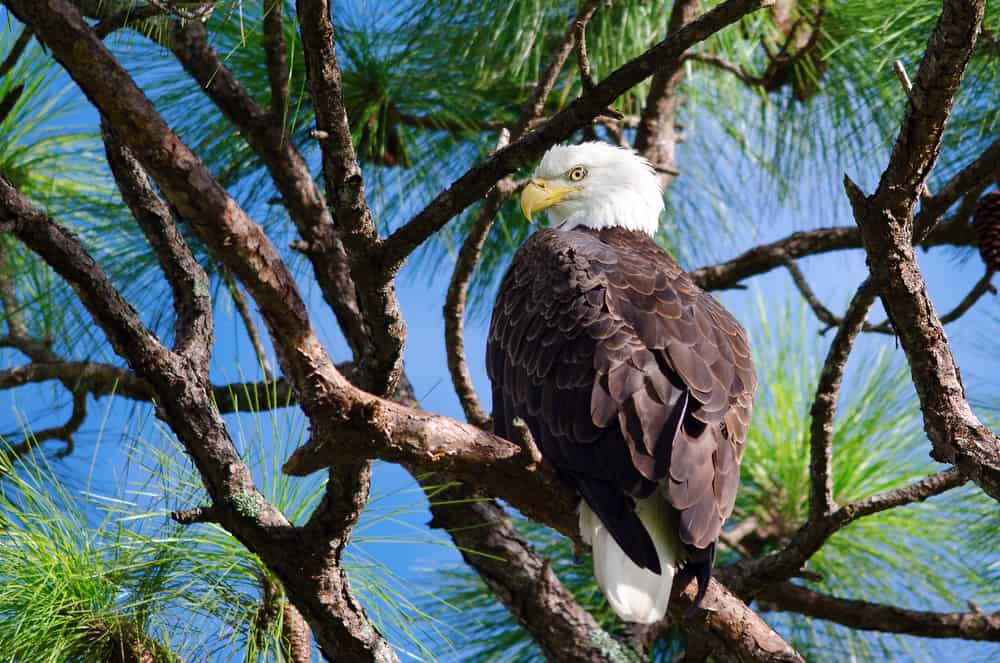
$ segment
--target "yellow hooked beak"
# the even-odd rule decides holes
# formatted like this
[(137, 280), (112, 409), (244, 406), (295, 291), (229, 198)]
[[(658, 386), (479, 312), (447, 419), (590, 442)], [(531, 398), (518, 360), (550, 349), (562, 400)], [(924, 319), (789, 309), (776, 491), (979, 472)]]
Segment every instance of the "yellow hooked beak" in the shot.
[(533, 178), (521, 193), (521, 210), (530, 223), (533, 213), (547, 208), (565, 199), (569, 194), (580, 190), (580, 187), (562, 187), (553, 185), (543, 178)]

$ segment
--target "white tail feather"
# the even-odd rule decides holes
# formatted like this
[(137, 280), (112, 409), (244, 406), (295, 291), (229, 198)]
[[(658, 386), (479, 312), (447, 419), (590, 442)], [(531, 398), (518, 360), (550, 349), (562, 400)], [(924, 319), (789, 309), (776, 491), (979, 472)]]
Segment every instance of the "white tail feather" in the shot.
[(594, 574), (599, 585), (613, 609), (623, 620), (647, 624), (661, 620), (666, 614), (671, 589), (681, 551), (676, 535), (671, 531), (669, 510), (665, 498), (656, 493), (651, 497), (638, 501), (635, 511), (654, 542), (662, 570), (660, 575), (636, 566), (618, 545), (600, 520), (586, 504), (581, 502), (579, 514), (579, 525), (582, 538), (593, 547)]

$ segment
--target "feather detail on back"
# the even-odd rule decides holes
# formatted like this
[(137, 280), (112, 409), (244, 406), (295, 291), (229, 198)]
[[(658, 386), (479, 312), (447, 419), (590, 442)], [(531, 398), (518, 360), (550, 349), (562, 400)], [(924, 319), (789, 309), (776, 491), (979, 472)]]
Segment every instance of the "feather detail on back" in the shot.
[[(669, 255), (644, 233), (617, 228), (540, 231), (532, 235), (519, 250), (501, 284), (491, 323), (486, 366), (492, 383), (494, 432), (509, 439), (512, 419), (522, 417), (544, 457), (581, 496), (581, 532), (591, 540), (595, 553), (595, 572), (610, 600), (628, 614), (641, 619), (666, 609), (661, 574), (674, 576), (678, 554), (660, 554), (671, 547), (661, 533), (668, 530), (682, 546), (684, 559), (711, 560), (710, 550), (733, 507), (756, 381), (745, 332), (719, 303), (696, 286)], [(708, 574), (700, 573), (699, 585), (707, 584)]]

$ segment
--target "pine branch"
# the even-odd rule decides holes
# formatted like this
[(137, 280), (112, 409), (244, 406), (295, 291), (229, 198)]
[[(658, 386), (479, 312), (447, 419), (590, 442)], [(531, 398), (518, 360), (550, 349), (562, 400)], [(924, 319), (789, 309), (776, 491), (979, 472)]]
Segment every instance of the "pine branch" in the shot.
[[(676, 114), (681, 101), (678, 90), (684, 79), (684, 57), (672, 59), (656, 70), (651, 80), (649, 92), (645, 100), (635, 140), (635, 150), (657, 168), (657, 179), (664, 190), (671, 184), (677, 173), (676, 148), (679, 137), (676, 127)], [(701, 6), (700, 0), (679, 0), (673, 4), (667, 30), (668, 38), (696, 19)]]
[(375, 354), (358, 358), (367, 390), (383, 395), (391, 392), (402, 371), (402, 351), (406, 329), (391, 280), (382, 278), (386, 271), (381, 265), (381, 244), (365, 199), (363, 178), (354, 150), (348, 117), (344, 106), (341, 75), (337, 59), (334, 30), (330, 17), (329, 0), (296, 0), (297, 16), (305, 52), (307, 76), (316, 118), (316, 128), (322, 155), (323, 172), (338, 233), (345, 246), (369, 337), (373, 342)]
[(756, 596), (771, 584), (787, 580), (795, 575), (814, 553), (821, 548), (832, 535), (858, 519), (898, 507), (928, 499), (964, 484), (969, 480), (955, 467), (931, 475), (909, 485), (881, 492), (859, 501), (836, 508), (827, 515), (810, 519), (797, 531), (783, 548), (757, 559), (740, 561), (719, 570), (717, 576), (740, 596), (748, 600)]
[(173, 29), (161, 43), (168, 48), (224, 115), (240, 132), (265, 165), (303, 241), (295, 245), (309, 260), (325, 300), (334, 312), (355, 357), (375, 356), (377, 350), (368, 337), (366, 325), (355, 296), (355, 286), (348, 269), (348, 260), (343, 246), (336, 234), (333, 222), (322, 193), (314, 181), (305, 160), (288, 137), (284, 126), (257, 104), (208, 42), (206, 29), (199, 22), (173, 23)]
[(273, 382), (273, 374), (271, 368), (261, 336), (253, 319), (252, 314), (245, 298), (229, 272), (222, 268), (223, 277), (242, 323), (253, 348), (266, 382)]
[[(844, 226), (796, 232), (778, 241), (757, 246), (730, 260), (690, 271), (689, 275), (699, 287), (710, 291), (737, 288), (742, 280), (785, 266), (789, 260), (847, 249), (863, 248), (861, 232), (855, 227)], [(946, 245), (959, 246), (976, 246), (976, 241), (972, 227), (963, 216), (957, 215), (953, 219), (937, 226), (920, 244), (925, 247)]]
[(876, 288), (869, 278), (858, 289), (851, 302), (829, 350), (819, 378), (815, 396), (810, 411), (811, 418), (810, 439), (810, 489), (809, 522), (816, 522), (827, 517), (834, 510), (832, 475), (831, 469), (832, 461), (833, 422), (836, 413), (838, 397), (846, 363), (855, 339), (861, 331), (866, 317), (876, 297)]
[(123, 200), (146, 237), (170, 286), (176, 318), (174, 351), (189, 358), (207, 372), (213, 336), (212, 308), (207, 274), (195, 258), (180, 232), (167, 204), (152, 187), (144, 170), (129, 150), (116, 137), (106, 122), (102, 121), (101, 130), (107, 160)]
[(285, 119), (288, 111), (289, 91), (289, 68), (287, 58), (287, 49), (284, 38), (283, 11), (284, 0), (270, 0), (264, 4), (262, 21), (263, 35), (263, 45), (271, 93), (270, 112), (274, 123), (285, 126)]
[(791, 583), (779, 583), (763, 591), (758, 597), (762, 609), (792, 612), (837, 623), (854, 629), (894, 633), (933, 638), (959, 638), (967, 640), (1000, 641), (1000, 612), (989, 614), (978, 612), (940, 612), (918, 611), (863, 601), (834, 597)]
[(9, 73), (13, 70), (27, 46), (30, 42), (33, 35), (29, 28), (25, 25), (22, 29), (17, 39), (0, 65), (0, 78), (4, 78)]
[(873, 278), (907, 357), (935, 459), (954, 464), (994, 499), (1000, 500), (1000, 439), (977, 419), (966, 400), (964, 388), (941, 323), (930, 299), (912, 247), (914, 235), (914, 209), (939, 154), (942, 136), (953, 102), (976, 41), (984, 13), (983, 0), (946, 0), (919, 68), (903, 122), (888, 163), (875, 192), (867, 197), (846, 177), (845, 185), (866, 249)]

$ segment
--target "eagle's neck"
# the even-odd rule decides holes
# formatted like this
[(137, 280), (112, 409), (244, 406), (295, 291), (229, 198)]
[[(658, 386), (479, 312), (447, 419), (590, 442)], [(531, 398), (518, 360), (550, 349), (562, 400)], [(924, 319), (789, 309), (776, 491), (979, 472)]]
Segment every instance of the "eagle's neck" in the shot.
[(643, 196), (631, 190), (617, 192), (612, 192), (599, 198), (589, 197), (578, 204), (562, 204), (549, 209), (549, 214), (554, 227), (564, 230), (571, 230), (577, 228), (587, 228), (598, 230), (617, 227), (632, 231), (641, 232), (651, 237), (658, 231), (660, 214), (663, 209), (663, 204), (661, 196)]

